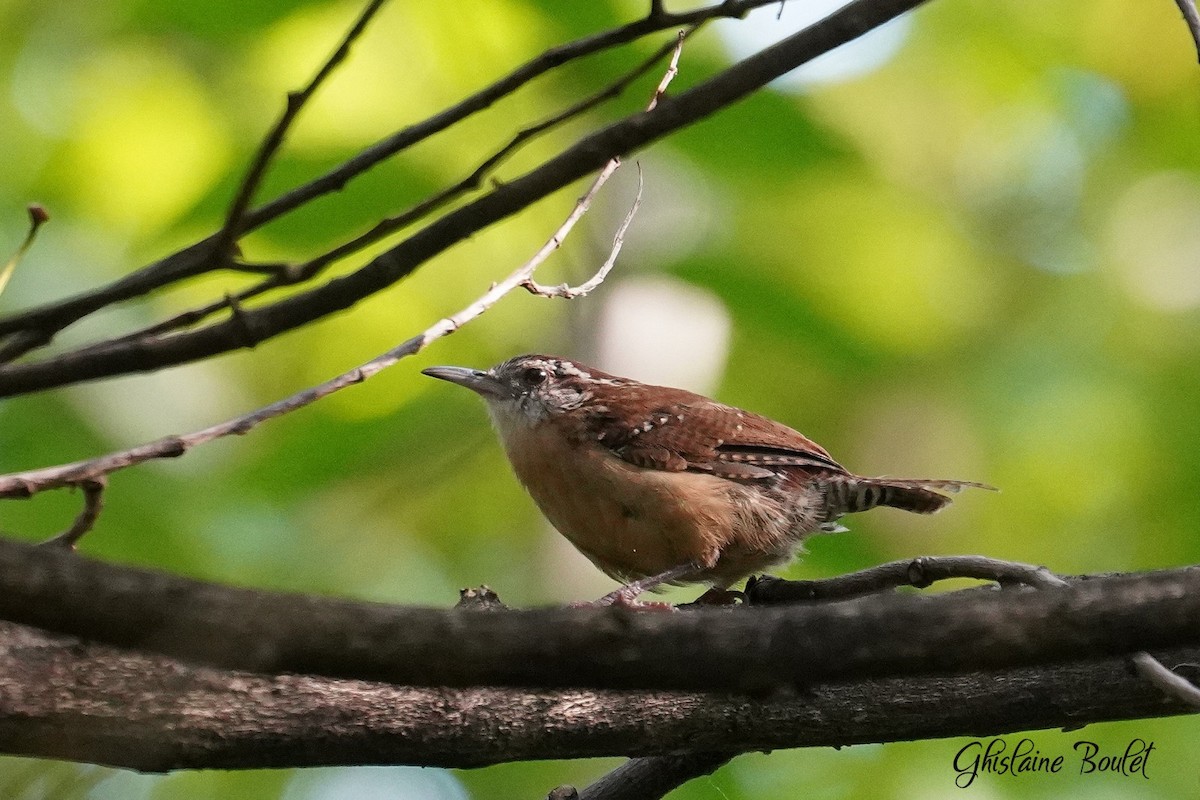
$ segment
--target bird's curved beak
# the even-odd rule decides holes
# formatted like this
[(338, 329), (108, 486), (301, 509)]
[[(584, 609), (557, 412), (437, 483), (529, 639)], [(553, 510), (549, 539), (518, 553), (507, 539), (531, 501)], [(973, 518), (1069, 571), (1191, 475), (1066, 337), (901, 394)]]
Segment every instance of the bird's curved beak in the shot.
[(505, 397), (510, 394), (503, 383), (486, 371), (456, 366), (437, 366), (422, 370), (422, 374), (435, 378), (457, 384), (473, 391), (485, 397)]

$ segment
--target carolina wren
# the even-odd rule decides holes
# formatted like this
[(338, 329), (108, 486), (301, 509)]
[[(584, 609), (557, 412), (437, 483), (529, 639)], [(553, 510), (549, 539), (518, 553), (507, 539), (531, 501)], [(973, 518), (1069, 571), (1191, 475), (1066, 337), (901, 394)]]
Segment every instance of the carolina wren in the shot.
[(820, 446), (782, 423), (680, 389), (644, 384), (558, 357), (522, 354), (485, 371), (459, 367), (432, 367), (423, 374), (467, 387), (483, 397), (515, 473), (549, 521), (598, 568), (627, 585), (603, 600), (630, 602), (638, 594), (666, 583), (706, 582), (721, 590), (749, 574), (791, 560), (805, 536), (818, 531), (841, 531), (839, 517), (883, 505), (928, 515), (941, 509), (964, 487), (992, 488), (969, 481), (861, 477), (846, 470)]

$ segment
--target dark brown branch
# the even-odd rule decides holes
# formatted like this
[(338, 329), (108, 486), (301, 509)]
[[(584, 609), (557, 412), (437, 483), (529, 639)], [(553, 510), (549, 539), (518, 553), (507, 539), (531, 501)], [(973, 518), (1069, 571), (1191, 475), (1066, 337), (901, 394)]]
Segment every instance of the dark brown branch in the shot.
[[(743, 595), (746, 601), (757, 605), (853, 598), (886, 591), (904, 586), (924, 588), (939, 580), (955, 578), (970, 578), (992, 581), (1003, 586), (1021, 585), (1039, 588), (1061, 588), (1068, 583), (1044, 567), (977, 556), (949, 556), (945, 557), (924, 557), (894, 562), (854, 573), (829, 579), (806, 581), (789, 581), (767, 576), (751, 578)], [(633, 759), (588, 788), (596, 791), (595, 797), (660, 797), (682, 783), (701, 774), (706, 774), (728, 760), (729, 754), (690, 753), (671, 757)], [(1149, 654), (1141, 651), (1131, 659), (1141, 675), (1174, 697), (1191, 704), (1195, 690), (1186, 680), (1174, 674)], [(572, 786), (559, 789), (573, 791)]]
[(627, 154), (733, 103), (808, 60), (854, 38), (915, 7), (924, 0), (856, 0), (824, 20), (739, 63), (690, 90), (664, 100), (655, 110), (630, 117), (592, 134), (538, 168), (449, 213), (375, 259), (356, 272), (315, 289), (248, 312), (238, 321), (228, 320), (200, 329), (148, 342), (137, 342), (81, 354), (69, 354), (32, 364), (12, 364), (0, 369), (0, 397), (86, 380), (177, 365), (256, 344), (334, 312), (348, 308), (369, 295), (395, 283), (450, 246), (584, 176), (616, 154)]
[[(661, 30), (698, 25), (712, 19), (741, 17), (748, 11), (774, 0), (725, 0), (721, 3), (678, 14), (653, 15), (632, 23), (551, 48), (499, 80), (440, 113), (400, 131), (370, 147), (321, 176), (282, 195), (245, 215), (240, 232), (250, 232), (320, 197), (342, 189), (348, 182), (385, 160), (483, 110), (547, 72), (587, 56), (628, 43)], [(187, 278), (232, 265), (228, 263), (211, 263), (217, 238), (217, 233), (136, 271), (111, 284), (0, 319), (0, 361), (8, 361), (50, 341), (57, 332), (101, 308), (147, 294)]]
[[(227, 213), (224, 225), (215, 235), (106, 287), (0, 321), (0, 330), (10, 323), (17, 323), (0, 334), (12, 334), (0, 344), (0, 363), (11, 361), (50, 342), (56, 333), (81, 318), (112, 303), (145, 294), (184, 278), (222, 268), (238, 269), (231, 247), (245, 228), (244, 219), (250, 203), (271, 161), (300, 112), (324, 81), (348, 56), (353, 43), (362, 33), (385, 0), (371, 0), (339, 45), (302, 91), (288, 93), (283, 113), (261, 143)], [(36, 324), (40, 312), (53, 311), (52, 319)], [(274, 281), (279, 282), (287, 275), (277, 272)], [(206, 314), (196, 314), (201, 320)]]
[(892, 595), (798, 606), (736, 609), (703, 608), (675, 614), (640, 613), (623, 608), (544, 609), (487, 613), (394, 607), (226, 587), (144, 570), (113, 566), (57, 550), (0, 541), (0, 618), (89, 639), (216, 666), (265, 673), (288, 672), (414, 685), (575, 687), (759, 692), (836, 680), (996, 669), (1106, 656), (1130, 656), (1139, 651), (1200, 645), (1200, 567), (1082, 580), (1062, 589), (952, 592), (933, 596)]
[[(131, 345), (139, 341), (151, 341), (166, 334), (194, 326), (215, 314), (276, 289), (301, 283), (303, 278), (299, 273), (299, 265), (287, 264), (269, 272), (268, 277), (256, 284), (234, 293), (228, 293), (222, 298), (198, 307), (181, 312), (151, 325), (106, 340), (102, 340), (77, 348), (74, 352), (80, 354), (100, 350), (106, 350), (118, 345)], [(255, 271), (245, 269), (240, 271)]]
[(51, 341), (56, 333), (89, 314), (113, 304), (141, 296), (184, 279), (226, 266), (211, 263), (215, 234), (104, 286), (0, 319), (0, 362), (8, 362)]
[[(1077, 728), (1092, 722), (1188, 713), (1189, 705), (1166, 696), (1136, 675), (1122, 659), (1102, 659), (1052, 667), (955, 676), (877, 679), (816, 686), (804, 693), (758, 698), (711, 694), (420, 688), (292, 675), (269, 676), (226, 672), (91, 643), (9, 623), (0, 623), (0, 672), (6, 679), (0, 703), (0, 752), (98, 763), (147, 771), (208, 768), (237, 769), (345, 764), (410, 764), (467, 767), (530, 759), (631, 755), (647, 758), (624, 769), (624, 777), (680, 781), (714, 766), (732, 746), (743, 751), (1000, 733), (1045, 728)], [(1200, 648), (1159, 652), (1168, 663), (1200, 661)], [(581, 795), (596, 798), (595, 785)], [(493, 619), (504, 613), (475, 613)], [(673, 756), (684, 750), (700, 755)]]

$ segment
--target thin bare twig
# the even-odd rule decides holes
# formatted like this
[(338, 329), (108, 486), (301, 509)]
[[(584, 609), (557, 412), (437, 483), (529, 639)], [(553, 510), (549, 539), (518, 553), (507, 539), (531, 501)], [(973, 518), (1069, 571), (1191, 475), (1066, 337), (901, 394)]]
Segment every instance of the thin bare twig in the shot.
[(283, 112), (258, 149), (227, 213), (225, 223), (215, 238), (212, 249), (215, 261), (225, 258), (229, 247), (237, 240), (242, 231), (246, 213), (271, 161), (282, 144), (289, 129), (306, 104), (328, 77), (347, 57), (353, 44), (359, 37), (386, 0), (371, 0), (344, 37), (341, 43), (302, 90), (288, 93)]
[[(344, 388), (361, 382), (404, 358), (418, 353), (434, 341), (457, 330), (489, 309), (507, 294), (531, 277), (536, 270), (558, 247), (588, 209), (594, 197), (620, 164), (618, 158), (609, 161), (554, 234), (530, 259), (468, 306), (451, 316), (443, 319), (396, 347), (356, 368), (269, 405), (193, 433), (165, 437), (150, 443), (94, 458), (52, 467), (0, 476), (0, 498), (24, 498), (49, 489), (86, 485), (118, 470), (156, 459), (178, 457), (198, 445), (233, 434), (245, 434), (261, 423), (303, 407)], [(632, 218), (630, 214), (616, 235), (618, 243)], [(227, 298), (228, 305), (237, 312), (238, 307), (234, 298)], [(635, 208), (642, 193), (639, 185)], [(611, 257), (604, 266), (611, 267)], [(682, 47), (682, 38), (675, 48)]]
[(1197, 51), (1198, 59), (1200, 59), (1200, 13), (1198, 13), (1194, 0), (1175, 0), (1182, 14), (1190, 32)]
[(544, 286), (533, 280), (532, 275), (524, 280), (520, 285), (531, 293), (548, 298), (574, 299), (588, 294), (604, 282), (612, 268), (623, 246), (625, 233), (639, 209), (643, 183), (643, 175), (639, 162), (638, 167), (638, 192), (632, 205), (617, 230), (609, 256), (592, 277), (575, 288), (566, 283), (551, 287)]

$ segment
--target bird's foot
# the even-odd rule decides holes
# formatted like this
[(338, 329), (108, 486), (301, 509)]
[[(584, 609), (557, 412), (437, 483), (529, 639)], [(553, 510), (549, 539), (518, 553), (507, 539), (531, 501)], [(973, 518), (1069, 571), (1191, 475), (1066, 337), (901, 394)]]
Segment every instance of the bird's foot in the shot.
[(573, 607), (606, 607), (615, 606), (632, 610), (673, 611), (677, 609), (672, 603), (657, 601), (641, 601), (637, 599), (644, 590), (635, 583), (620, 588), (592, 602), (572, 603)]
[(641, 602), (636, 599), (643, 593), (650, 591), (695, 572), (697, 568), (692, 562), (671, 568), (659, 574), (646, 577), (631, 582), (587, 605), (598, 606), (621, 606), (632, 609), (645, 610), (675, 610), (674, 604), (662, 602)]

